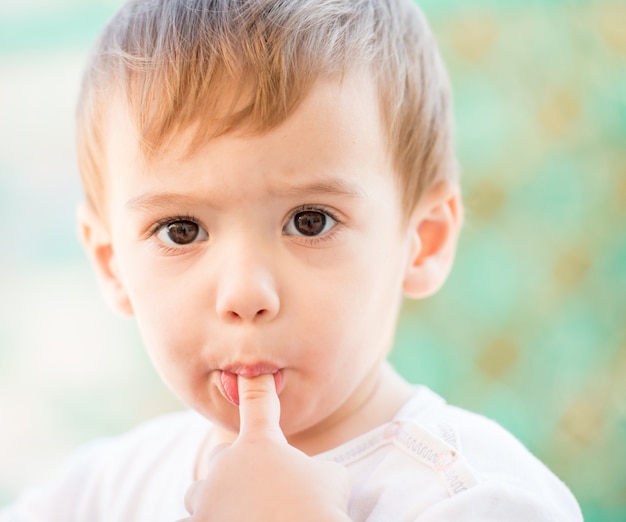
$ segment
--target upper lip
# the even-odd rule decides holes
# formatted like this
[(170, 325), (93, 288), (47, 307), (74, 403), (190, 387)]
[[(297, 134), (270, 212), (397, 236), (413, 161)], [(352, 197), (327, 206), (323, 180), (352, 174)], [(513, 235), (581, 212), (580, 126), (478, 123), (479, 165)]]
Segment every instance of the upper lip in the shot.
[(252, 364), (240, 363), (236, 363), (222, 367), (222, 371), (231, 373), (248, 378), (253, 378), (265, 374), (273, 374), (278, 372), (280, 368), (274, 364), (262, 362)]

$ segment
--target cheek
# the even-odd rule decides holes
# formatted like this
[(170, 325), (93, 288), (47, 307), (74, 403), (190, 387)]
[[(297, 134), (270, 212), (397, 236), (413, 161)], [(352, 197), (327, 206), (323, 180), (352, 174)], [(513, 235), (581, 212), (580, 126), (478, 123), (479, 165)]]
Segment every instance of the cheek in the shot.
[[(157, 367), (171, 372), (179, 368), (189, 371), (194, 368), (194, 354), (198, 353), (197, 347), (203, 324), (202, 300), (196, 285), (182, 277), (165, 273), (155, 276), (155, 271), (150, 269), (149, 263), (141, 263), (139, 257), (135, 255), (135, 262), (131, 261), (126, 263), (125, 283), (137, 323), (147, 350), (151, 355)], [(169, 365), (174, 365), (170, 370)]]
[(167, 368), (169, 372), (186, 372), (191, 376), (195, 372), (202, 350), (198, 348), (203, 344), (204, 331), (202, 327), (203, 321), (198, 313), (193, 313), (193, 309), (184, 305), (171, 306), (164, 303), (159, 303), (157, 299), (146, 300), (136, 313), (138, 325), (145, 345), (157, 366)]
[(306, 293), (301, 294), (302, 303), (298, 310), (293, 313), (294, 321), (304, 326), (304, 333), (312, 342), (315, 362), (330, 361), (344, 366), (366, 364), (388, 350), (401, 300), (401, 280), (395, 267), (381, 262), (380, 258), (362, 256), (359, 261), (351, 263), (347, 270), (338, 271), (334, 278), (320, 279), (316, 284), (310, 285)]
[(176, 396), (186, 404), (206, 415), (217, 408), (210, 393), (209, 371), (213, 366), (206, 360), (203, 348), (206, 344), (206, 334), (201, 326), (202, 322), (197, 314), (192, 314), (190, 310), (184, 307), (164, 307), (158, 299), (147, 300), (136, 316), (143, 343), (155, 369), (163, 381)]

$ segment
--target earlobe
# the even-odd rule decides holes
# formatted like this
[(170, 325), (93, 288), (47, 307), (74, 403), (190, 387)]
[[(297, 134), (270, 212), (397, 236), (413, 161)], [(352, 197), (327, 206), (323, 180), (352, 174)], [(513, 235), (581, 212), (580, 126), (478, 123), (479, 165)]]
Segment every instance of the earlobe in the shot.
[(107, 300), (114, 310), (123, 315), (132, 316), (133, 310), (126, 290), (119, 273), (116, 262), (115, 254), (109, 231), (107, 227), (89, 204), (85, 202), (79, 205), (77, 212), (78, 231), (82, 244), (95, 271), (101, 288)]
[(463, 219), (463, 214), (459, 186), (454, 182), (441, 182), (433, 187), (422, 199), (411, 216), (409, 224), (410, 247), (403, 287), (405, 295), (412, 298), (425, 298), (437, 292), (445, 282), (452, 267), (458, 239)]

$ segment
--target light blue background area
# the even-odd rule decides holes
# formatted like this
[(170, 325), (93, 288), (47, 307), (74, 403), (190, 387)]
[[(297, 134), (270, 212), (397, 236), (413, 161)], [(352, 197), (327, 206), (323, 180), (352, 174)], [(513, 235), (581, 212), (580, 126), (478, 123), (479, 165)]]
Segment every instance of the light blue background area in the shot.
[[(412, 381), (426, 383), (453, 403), (491, 416), (507, 427), (567, 483), (579, 499), (588, 522), (626, 521), (626, 122), (626, 3), (615, 1), (526, 1), (425, 0), (422, 4), (440, 43), (455, 89), (459, 153), (467, 215), (457, 263), (445, 288), (429, 301), (405, 303), (392, 361)], [(75, 236), (75, 208), (81, 196), (73, 149), (73, 115), (81, 68), (93, 38), (120, 1), (26, 0), (0, 3), (0, 222), (4, 232), (0, 245), (0, 504), (10, 500), (24, 486), (47, 480), (70, 450), (93, 437), (122, 432), (144, 419), (181, 406), (160, 383), (144, 353), (133, 323), (115, 316), (105, 307)]]

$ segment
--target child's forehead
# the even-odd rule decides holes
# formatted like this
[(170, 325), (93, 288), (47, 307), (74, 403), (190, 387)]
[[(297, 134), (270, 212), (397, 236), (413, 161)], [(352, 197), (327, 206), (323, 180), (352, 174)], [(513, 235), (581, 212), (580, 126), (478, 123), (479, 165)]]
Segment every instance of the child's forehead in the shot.
[[(234, 110), (238, 110), (238, 105), (231, 106), (232, 98), (226, 96), (214, 115), (198, 113), (197, 117), (186, 122), (181, 116), (181, 121), (168, 129), (162, 129), (158, 136), (145, 136), (143, 113), (154, 109), (133, 103), (128, 93), (118, 88), (107, 98), (106, 117), (103, 127), (105, 148), (132, 152), (133, 158), (147, 165), (155, 161), (186, 161), (201, 149), (223, 140), (245, 140), (257, 137), (272, 135), (278, 140), (288, 138), (305, 141), (309, 140), (322, 124), (344, 135), (356, 135), (363, 125), (373, 127), (382, 139), (384, 135), (376, 86), (370, 72), (359, 70), (346, 75), (317, 79), (300, 102), (283, 120), (273, 124), (248, 121), (244, 118), (235, 126), (222, 133), (220, 129), (220, 121)], [(187, 108), (187, 112), (194, 112), (194, 108)], [(245, 100), (239, 100), (240, 105), (245, 105)]]
[[(240, 199), (259, 196), (286, 201), (312, 195), (324, 198), (363, 199), (364, 194), (373, 191), (363, 189), (362, 183), (365, 170), (375, 173), (373, 178), (389, 178), (392, 168), (377, 105), (374, 86), (365, 79), (356, 77), (321, 81), (316, 83), (297, 109), (279, 125), (262, 132), (253, 133), (237, 130), (216, 137), (190, 152), (197, 130), (192, 126), (182, 130), (150, 158), (141, 151), (141, 138), (124, 96), (112, 100), (106, 137), (108, 183), (117, 208), (131, 201), (139, 201), (142, 207), (162, 206), (170, 196), (183, 193), (186, 201), (195, 194), (211, 195), (236, 191)], [(156, 194), (156, 200), (146, 199), (144, 194)], [(376, 181), (370, 187), (378, 186)], [(219, 207), (219, 201), (212, 206)]]

